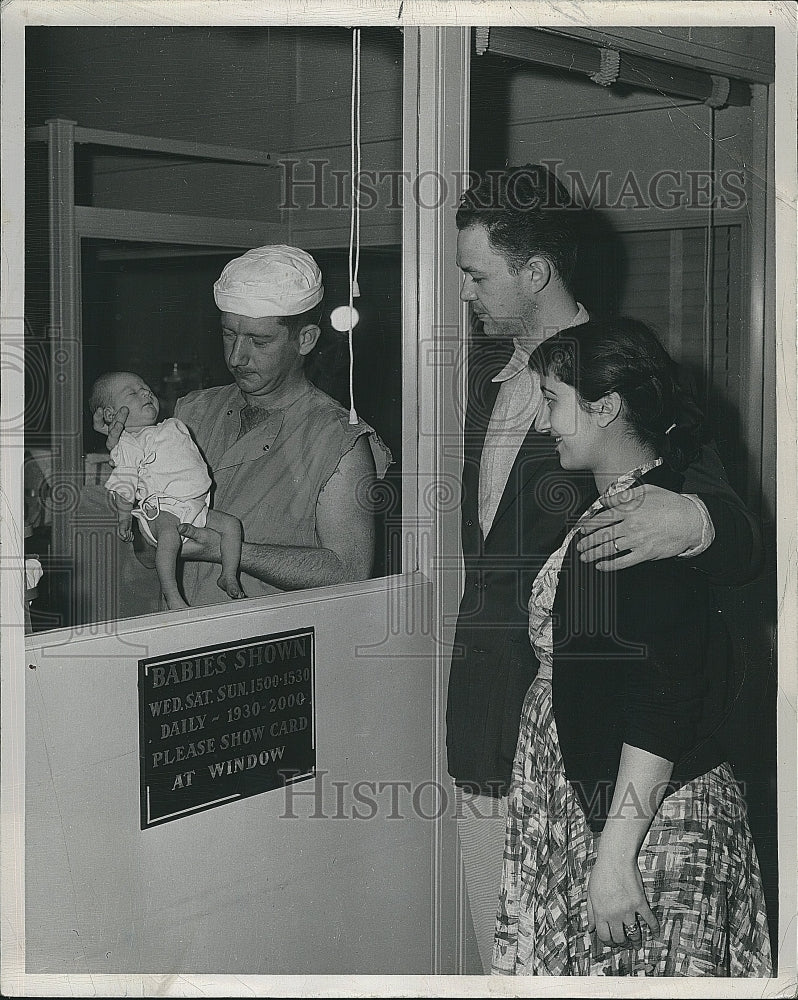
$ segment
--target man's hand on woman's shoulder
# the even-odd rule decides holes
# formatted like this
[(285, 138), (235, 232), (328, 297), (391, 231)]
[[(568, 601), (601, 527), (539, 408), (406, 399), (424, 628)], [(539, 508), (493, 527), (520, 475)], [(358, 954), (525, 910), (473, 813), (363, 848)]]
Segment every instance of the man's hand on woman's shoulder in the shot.
[(598, 512), (581, 527), (582, 538), (577, 545), (583, 562), (596, 563), (596, 570), (612, 571), (629, 567), (648, 561), (673, 558), (701, 544), (702, 535), (702, 519), (698, 507), (687, 497), (650, 484), (645, 484), (604, 499), (605, 510)]

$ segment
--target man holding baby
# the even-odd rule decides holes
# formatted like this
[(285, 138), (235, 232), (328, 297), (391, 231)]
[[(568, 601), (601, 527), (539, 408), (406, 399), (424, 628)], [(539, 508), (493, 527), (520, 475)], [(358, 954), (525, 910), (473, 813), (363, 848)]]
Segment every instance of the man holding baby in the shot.
[[(373, 516), (366, 501), (373, 478), (383, 476), (391, 456), (372, 428), (358, 419), (355, 423), (340, 404), (315, 387), (305, 375), (304, 361), (317, 344), (324, 287), (318, 266), (310, 255), (296, 248), (280, 245), (257, 248), (227, 263), (214, 287), (215, 302), (220, 310), (224, 358), (234, 384), (195, 391), (178, 401), (174, 415), (188, 427), (209, 467), (213, 481), (211, 507), (239, 518), (244, 528), (239, 577), (246, 597), (365, 579), (371, 575), (374, 544)], [(210, 527), (181, 524), (184, 593), (189, 605), (215, 604), (226, 597), (217, 584), (221, 559), (220, 535)], [(116, 445), (127, 415), (122, 408), (108, 429), (108, 448)], [(95, 426), (109, 427), (96, 413)]]

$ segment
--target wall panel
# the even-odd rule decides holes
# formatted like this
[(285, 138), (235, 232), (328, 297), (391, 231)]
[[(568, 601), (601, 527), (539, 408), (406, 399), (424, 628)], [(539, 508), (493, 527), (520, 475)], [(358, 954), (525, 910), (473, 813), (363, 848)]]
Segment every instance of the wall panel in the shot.
[[(435, 748), (432, 639), (418, 623), (429, 620), (429, 586), (418, 576), (360, 586), (359, 594), (282, 595), (264, 609), (195, 609), (181, 617), (167, 614), (117, 625), (106, 637), (99, 628), (52, 634), (28, 650), (27, 689), (26, 851), (27, 967), (29, 972), (399, 973), (430, 973), (433, 926), (432, 852), (436, 813), (454, 813), (443, 787), (433, 786)], [(138, 658), (308, 626), (316, 627), (317, 778), (140, 831), (137, 662)]]

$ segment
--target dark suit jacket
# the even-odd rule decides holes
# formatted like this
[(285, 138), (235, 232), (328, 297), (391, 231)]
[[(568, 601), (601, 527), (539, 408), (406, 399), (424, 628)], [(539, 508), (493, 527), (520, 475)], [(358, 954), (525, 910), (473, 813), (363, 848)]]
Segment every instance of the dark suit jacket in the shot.
[[(469, 362), (469, 394), (464, 433), (464, 463), (462, 483), (462, 544), (465, 567), (465, 586), (459, 612), (449, 680), (447, 711), (448, 770), (456, 782), (487, 794), (504, 795), (509, 785), (523, 699), (538, 666), (528, 639), (528, 598), (535, 575), (563, 538), (568, 526), (597, 496), (591, 474), (562, 471), (551, 438), (530, 429), (514, 463), (489, 535), (483, 539), (477, 513), (479, 466), (486, 431), (499, 386), (490, 380), (508, 359), (508, 346), (478, 338)], [(708, 508), (717, 536), (708, 550), (690, 563), (721, 584), (741, 584), (753, 578), (763, 565), (759, 526), (730, 488), (715, 448), (705, 446), (698, 461), (685, 472), (684, 492), (698, 494)]]

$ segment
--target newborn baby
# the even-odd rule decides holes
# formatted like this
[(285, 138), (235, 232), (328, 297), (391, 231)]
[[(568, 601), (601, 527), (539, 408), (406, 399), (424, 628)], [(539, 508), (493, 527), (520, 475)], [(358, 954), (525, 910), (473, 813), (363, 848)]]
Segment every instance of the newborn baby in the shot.
[(148, 542), (157, 548), (155, 562), (162, 592), (170, 611), (187, 607), (176, 582), (176, 564), (183, 538), (178, 531), (179, 523), (189, 523), (201, 527), (206, 525), (220, 534), (222, 569), (217, 583), (232, 599), (245, 596), (238, 583), (243, 531), (240, 520), (224, 512), (210, 509), (209, 494), (211, 483), (206, 464), (183, 422), (171, 417), (158, 424), (159, 403), (154, 393), (138, 375), (128, 372), (109, 372), (97, 379), (90, 394), (89, 407), (93, 415), (100, 409), (106, 426), (110, 426), (123, 406), (129, 411), (119, 442), (110, 452), (113, 470), (105, 485), (112, 494), (118, 517), (117, 532), (124, 541), (133, 541), (132, 517), (136, 517)]

